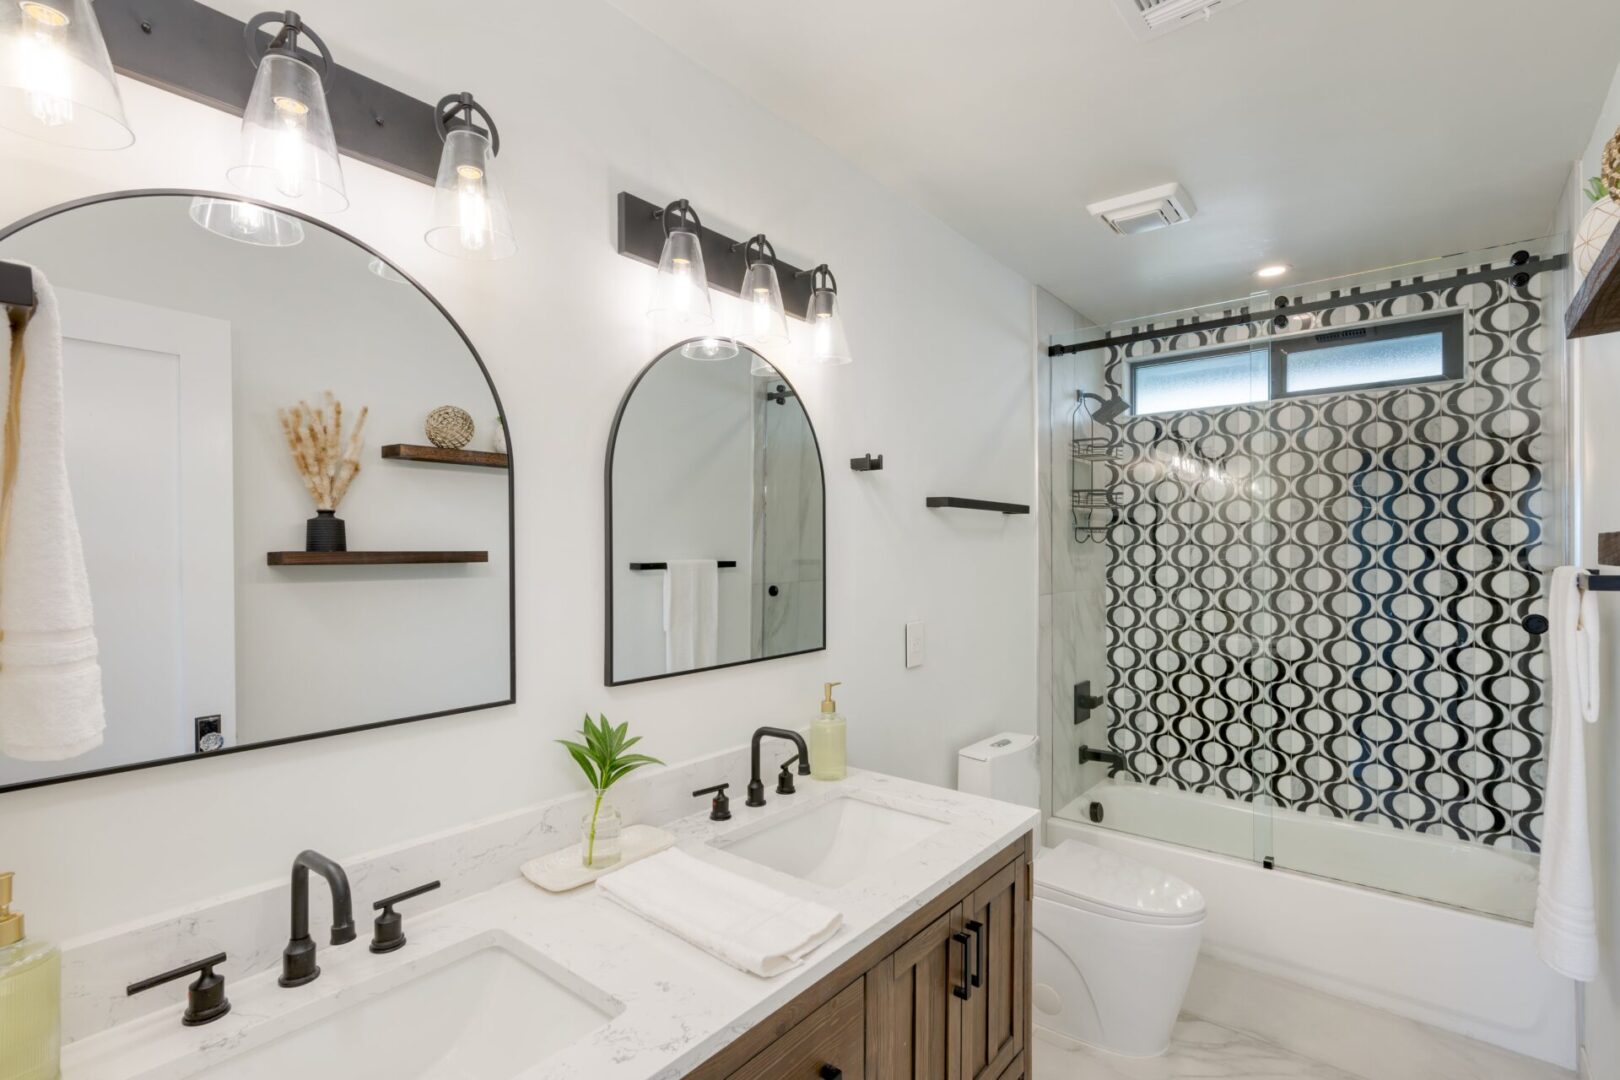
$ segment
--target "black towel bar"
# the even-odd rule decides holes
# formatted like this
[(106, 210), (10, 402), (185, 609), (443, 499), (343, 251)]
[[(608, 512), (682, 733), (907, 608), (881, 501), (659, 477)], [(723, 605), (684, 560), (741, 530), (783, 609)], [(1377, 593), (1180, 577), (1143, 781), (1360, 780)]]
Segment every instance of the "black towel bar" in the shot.
[(956, 497), (927, 497), (926, 504), (929, 508), (951, 508), (997, 512), (1007, 515), (1022, 515), (1031, 513), (1029, 505), (998, 502)]
[[(633, 571), (659, 571), (668, 569), (668, 562), (631, 562), (628, 567)], [(735, 568), (738, 563), (734, 560), (722, 560), (717, 563), (719, 568)]]

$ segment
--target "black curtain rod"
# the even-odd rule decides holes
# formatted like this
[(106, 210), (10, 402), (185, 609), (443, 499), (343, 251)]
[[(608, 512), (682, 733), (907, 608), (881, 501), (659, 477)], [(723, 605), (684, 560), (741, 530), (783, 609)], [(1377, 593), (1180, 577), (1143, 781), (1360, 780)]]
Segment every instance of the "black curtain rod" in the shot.
[[(1329, 299), (1291, 306), (1287, 304), (1285, 295), (1277, 299), (1286, 301), (1268, 314), (1255, 313), (1246, 308), (1238, 315), (1202, 321), (1181, 322), (1162, 329), (1151, 329), (1117, 337), (1107, 335), (1094, 341), (1049, 347), (1048, 356), (1052, 358), (1118, 345), (1125, 345), (1197, 331), (1218, 329), (1266, 321), (1280, 314), (1297, 315), (1338, 308), (1354, 303), (1376, 303), (1403, 296), (1507, 278), (1513, 279), (1515, 285), (1522, 288), (1534, 274), (1562, 269), (1568, 261), (1564, 254), (1547, 257), (1533, 257), (1522, 251), (1515, 254), (1512, 265), (1468, 273), (1460, 270), (1454, 277), (1428, 280), (1416, 279), (1412, 282), (1371, 292), (1334, 293)], [(1246, 342), (1227, 343), (1237, 345)]]
[(8, 309), (32, 310), (36, 305), (31, 269), (23, 265), (0, 261), (0, 305)]

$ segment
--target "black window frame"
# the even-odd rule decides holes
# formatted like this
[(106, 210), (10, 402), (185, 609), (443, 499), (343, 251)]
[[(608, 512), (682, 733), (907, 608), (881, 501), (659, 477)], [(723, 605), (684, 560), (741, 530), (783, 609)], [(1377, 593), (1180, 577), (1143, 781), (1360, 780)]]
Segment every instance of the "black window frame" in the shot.
[[(1466, 371), (1466, 330), (1464, 314), (1460, 311), (1437, 316), (1365, 325), (1353, 325), (1294, 336), (1212, 346), (1176, 355), (1128, 360), (1132, 415), (1160, 415), (1136, 412), (1138, 373), (1141, 369), (1266, 351), (1268, 358), (1266, 397), (1249, 402), (1201, 406), (1194, 409), (1225, 408), (1327, 394), (1367, 391), (1458, 380)], [(1287, 390), (1288, 361), (1293, 355), (1357, 343), (1430, 335), (1437, 332), (1441, 335), (1442, 365), (1440, 374), (1434, 376), (1341, 384), (1296, 391)]]

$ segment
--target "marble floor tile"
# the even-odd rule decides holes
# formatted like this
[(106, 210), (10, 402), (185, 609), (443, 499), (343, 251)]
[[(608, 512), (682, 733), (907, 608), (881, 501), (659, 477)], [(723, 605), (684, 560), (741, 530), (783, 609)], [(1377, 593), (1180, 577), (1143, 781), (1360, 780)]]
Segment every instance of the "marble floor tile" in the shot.
[(1239, 1080), (1360, 1080), (1352, 1074), (1203, 1020), (1183, 1019), (1176, 1025), (1170, 1050), (1163, 1056), (1148, 1059), (1128, 1058), (1089, 1048), (1066, 1049), (1036, 1033), (1032, 1061), (1032, 1080)]

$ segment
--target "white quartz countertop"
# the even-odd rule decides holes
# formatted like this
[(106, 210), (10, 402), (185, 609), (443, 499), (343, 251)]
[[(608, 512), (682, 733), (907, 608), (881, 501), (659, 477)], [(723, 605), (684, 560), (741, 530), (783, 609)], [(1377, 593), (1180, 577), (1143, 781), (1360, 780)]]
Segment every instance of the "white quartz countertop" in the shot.
[[(684, 1075), (967, 875), (972, 869), (1034, 827), (1037, 811), (870, 772), (852, 771), (846, 780), (828, 783), (800, 777), (797, 795), (767, 794), (768, 806), (750, 809), (735, 797), (730, 822), (710, 822), (706, 810), (662, 825), (676, 833), (679, 847), (706, 862), (842, 911), (843, 927), (800, 966), (771, 980), (742, 972), (631, 913), (588, 886), (563, 894), (549, 894), (518, 876), (495, 888), (406, 920), (407, 946), (381, 957), (366, 950), (369, 929), (357, 904), (358, 940), (346, 947), (320, 947), (321, 978), (303, 988), (281, 989), (273, 971), (228, 983), (233, 1012), (206, 1027), (184, 1028), (176, 1011), (149, 1015), (73, 1043), (64, 1051), (63, 1080), (183, 1080), (259, 1045), (409, 982), (416, 974), (493, 943), (506, 948), (597, 1006), (611, 1018), (517, 1075), (525, 1080), (662, 1080)], [(800, 813), (843, 795), (939, 820), (948, 826), (901, 852), (883, 868), (838, 888), (826, 888), (774, 871), (710, 845), (713, 839), (756, 831), (771, 819)], [(323, 885), (312, 889), (312, 907), (326, 904)]]

